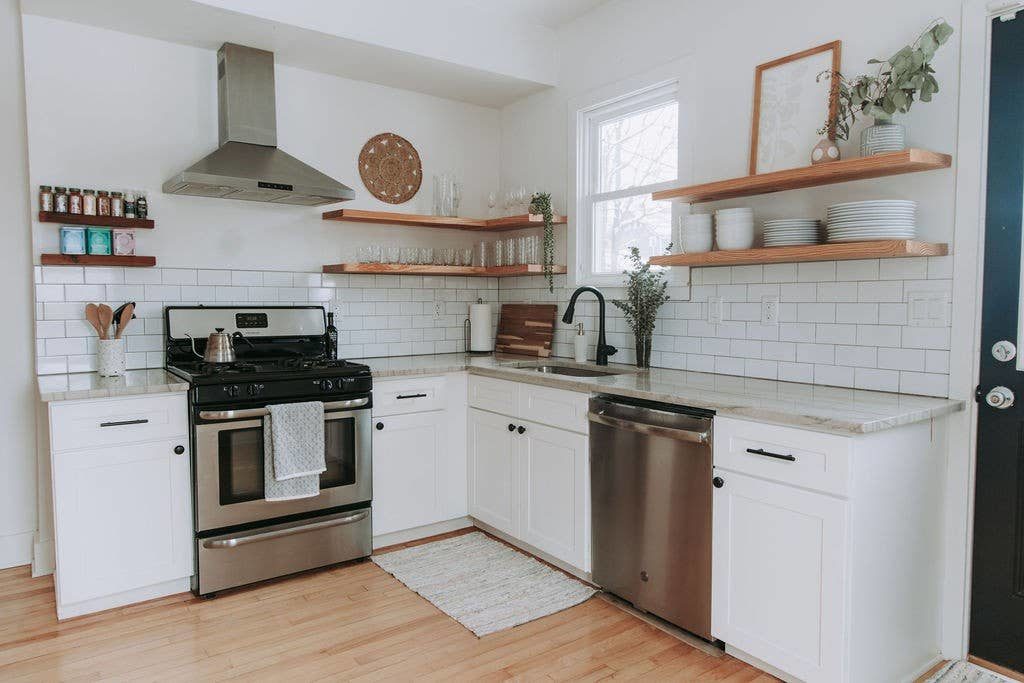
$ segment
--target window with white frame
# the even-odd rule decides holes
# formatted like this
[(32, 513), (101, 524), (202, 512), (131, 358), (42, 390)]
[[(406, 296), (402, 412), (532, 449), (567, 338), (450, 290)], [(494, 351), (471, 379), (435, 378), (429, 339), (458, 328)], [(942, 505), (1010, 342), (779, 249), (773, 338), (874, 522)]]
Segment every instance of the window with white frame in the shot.
[(662, 253), (672, 238), (672, 203), (651, 200), (651, 192), (677, 185), (680, 177), (681, 123), (678, 80), (648, 87), (577, 111), (576, 124), (577, 188), (576, 279), (608, 283), (621, 280), (621, 271), (627, 267), (630, 248), (638, 247), (643, 258)]

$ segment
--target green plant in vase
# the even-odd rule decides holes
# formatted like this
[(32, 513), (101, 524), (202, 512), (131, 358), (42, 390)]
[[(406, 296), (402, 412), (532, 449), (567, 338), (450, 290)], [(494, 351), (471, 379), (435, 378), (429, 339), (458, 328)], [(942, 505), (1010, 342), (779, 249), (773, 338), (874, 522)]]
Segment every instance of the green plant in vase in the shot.
[[(636, 347), (636, 366), (640, 368), (650, 367), (651, 346), (658, 310), (669, 298), (664, 270), (652, 270), (650, 264), (641, 257), (638, 247), (631, 247), (629, 257), (631, 268), (622, 272), (627, 278), (625, 298), (611, 302), (622, 311), (634, 335)], [(671, 243), (666, 248), (666, 254), (671, 252)]]
[[(878, 66), (877, 73), (861, 75), (850, 80), (837, 71), (827, 70), (818, 75), (818, 80), (832, 80), (837, 86), (834, 90), (834, 114), (817, 132), (822, 135), (833, 134), (838, 139), (847, 140), (858, 114), (874, 117), (877, 126), (891, 126), (894, 115), (908, 113), (915, 101), (929, 102), (940, 89), (931, 62), (938, 48), (949, 40), (955, 30), (943, 20), (937, 19), (927, 26), (914, 43), (905, 46), (887, 59), (872, 59), (867, 62)], [(902, 141), (902, 132), (896, 139)], [(891, 144), (892, 137), (886, 136)], [(868, 149), (867, 154), (875, 153)]]
[(548, 282), (550, 292), (554, 291), (554, 275), (553, 271), (555, 240), (554, 235), (553, 213), (550, 193), (542, 193), (538, 192), (532, 196), (529, 210), (530, 214), (538, 214), (543, 216), (544, 224), (543, 253), (542, 263), (544, 275)]

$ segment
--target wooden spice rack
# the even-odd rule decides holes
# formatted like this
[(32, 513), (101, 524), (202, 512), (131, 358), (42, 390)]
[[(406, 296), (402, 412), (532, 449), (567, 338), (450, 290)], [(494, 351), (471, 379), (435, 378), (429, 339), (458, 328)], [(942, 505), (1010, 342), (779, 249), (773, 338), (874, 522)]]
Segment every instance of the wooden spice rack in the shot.
[(151, 256), (80, 255), (62, 254), (41, 254), (41, 265), (48, 266), (109, 266), (132, 267), (151, 267), (156, 265), (156, 258)]
[(153, 219), (144, 219), (78, 214), (60, 213), (40, 211), (38, 215), (38, 221), (46, 223), (57, 223), (65, 225), (78, 225), (100, 227), (117, 228), (152, 229), (156, 227)]

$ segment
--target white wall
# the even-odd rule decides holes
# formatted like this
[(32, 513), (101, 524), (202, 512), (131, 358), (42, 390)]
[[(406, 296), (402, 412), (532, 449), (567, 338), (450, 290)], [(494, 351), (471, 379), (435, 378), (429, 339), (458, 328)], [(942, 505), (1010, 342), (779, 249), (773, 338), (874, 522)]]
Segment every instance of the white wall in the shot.
[[(368, 243), (469, 245), (472, 239), (469, 233), (404, 230), (321, 221), (321, 209), (163, 195), (159, 190), (164, 181), (217, 147), (216, 69), (214, 52), (36, 16), (24, 16), (25, 67), (32, 185), (55, 184), (97, 188), (135, 187), (148, 190), (151, 216), (157, 221), (157, 230), (138, 233), (138, 253), (157, 256), (160, 266), (261, 269), (316, 272), (324, 264), (353, 260), (357, 246)], [(487, 192), (498, 188), (499, 113), (495, 110), (279, 65), (276, 70), (279, 147), (357, 190), (357, 199), (339, 206), (429, 213), (432, 191), (432, 174), (449, 170), (464, 182), (464, 215), (483, 214)], [(358, 175), (356, 161), (360, 148), (374, 133), (394, 130), (415, 144), (423, 161), (425, 182), (418, 195), (410, 202), (393, 208), (369, 197)], [(58, 226), (33, 224), (35, 254), (57, 251)]]
[(31, 288), (31, 256), (29, 221), (28, 160), (26, 142), (19, 0), (2, 0), (0, 6), (0, 150), (0, 206), (4, 207), (4, 247), (0, 252), (0, 291), (4, 292), (8, 318), (0, 342), (0, 430), (5, 444), (0, 451), (0, 558), (0, 568), (24, 564), (31, 560), (32, 540), (36, 525), (35, 508), (35, 378), (33, 370)]

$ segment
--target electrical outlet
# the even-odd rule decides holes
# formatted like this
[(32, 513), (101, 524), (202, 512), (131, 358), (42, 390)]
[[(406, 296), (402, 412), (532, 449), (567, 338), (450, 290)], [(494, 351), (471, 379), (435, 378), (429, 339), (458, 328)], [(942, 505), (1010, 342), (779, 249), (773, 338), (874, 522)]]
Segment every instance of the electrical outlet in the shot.
[(907, 292), (908, 312), (908, 325), (914, 327), (945, 327), (949, 325), (949, 297), (946, 292), (934, 291)]
[(439, 320), (442, 316), (442, 302), (435, 302), (434, 307), (434, 320)]
[(723, 297), (709, 297), (708, 302), (708, 322), (712, 324), (721, 324), (723, 317)]
[(762, 315), (761, 322), (765, 325), (779, 325), (779, 310), (780, 300), (778, 296), (769, 295), (762, 297)]

